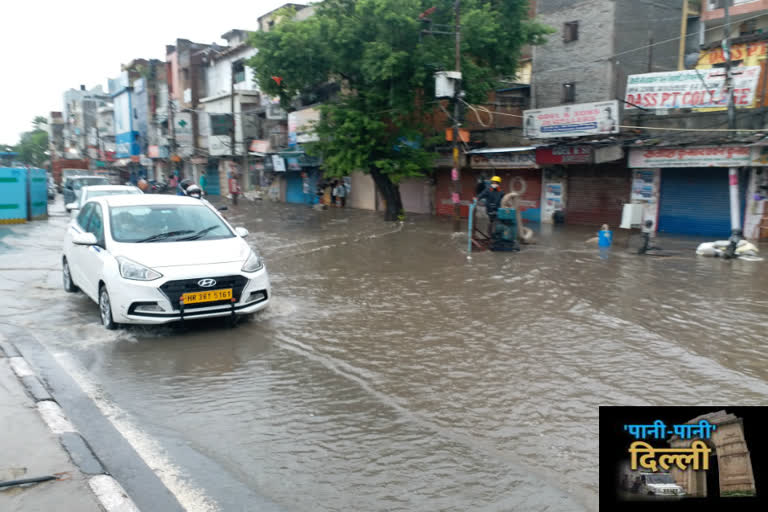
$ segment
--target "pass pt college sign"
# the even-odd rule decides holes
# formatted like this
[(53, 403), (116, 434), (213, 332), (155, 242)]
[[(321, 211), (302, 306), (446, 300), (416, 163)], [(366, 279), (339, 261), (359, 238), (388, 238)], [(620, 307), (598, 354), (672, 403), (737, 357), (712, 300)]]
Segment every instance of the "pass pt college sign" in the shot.
[(532, 139), (573, 137), (619, 133), (619, 112), (618, 101), (614, 100), (606, 102), (566, 105), (550, 108), (524, 111), (524, 132), (526, 137)]
[[(728, 96), (724, 88), (725, 72), (722, 68), (652, 73), (628, 76), (626, 97), (627, 109), (638, 109), (722, 108), (727, 106)], [(753, 107), (760, 74), (760, 66), (741, 66), (733, 69), (734, 102), (736, 106), (744, 108)]]

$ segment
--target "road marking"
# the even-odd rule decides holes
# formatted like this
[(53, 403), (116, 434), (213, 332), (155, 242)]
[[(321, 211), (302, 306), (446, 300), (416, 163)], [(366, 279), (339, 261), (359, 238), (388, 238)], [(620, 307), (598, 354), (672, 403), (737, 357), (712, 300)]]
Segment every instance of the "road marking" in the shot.
[(19, 379), (26, 377), (35, 375), (33, 371), (24, 358), (19, 356), (9, 357), (9, 362), (14, 372)]
[(108, 475), (98, 475), (91, 478), (88, 482), (91, 489), (97, 497), (104, 508), (108, 512), (139, 512), (139, 510), (122, 487), (115, 479)]
[(55, 402), (48, 400), (44, 400), (37, 403), (38, 410), (43, 419), (54, 434), (61, 434), (67, 432), (71, 432), (78, 433), (77, 429), (72, 425), (59, 405)]
[(128, 414), (106, 397), (100, 387), (90, 377), (87, 371), (67, 352), (53, 352), (52, 354), (61, 367), (67, 372), (99, 409), (104, 416), (133, 448), (138, 455), (157, 476), (165, 486), (176, 498), (183, 508), (189, 512), (217, 512), (221, 509), (207, 496), (203, 490), (194, 486), (181, 468), (173, 463), (166, 451), (159, 442), (150, 436), (127, 418)]

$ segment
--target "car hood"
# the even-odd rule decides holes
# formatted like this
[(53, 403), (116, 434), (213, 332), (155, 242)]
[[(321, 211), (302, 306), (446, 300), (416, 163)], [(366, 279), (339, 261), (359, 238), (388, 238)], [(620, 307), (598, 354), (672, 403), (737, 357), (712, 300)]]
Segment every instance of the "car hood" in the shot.
[(226, 239), (212, 240), (202, 240), (175, 242), (129, 243), (116, 243), (116, 248), (112, 253), (116, 256), (122, 256), (148, 267), (157, 269), (166, 267), (213, 264), (235, 262), (243, 262), (249, 257), (250, 247), (240, 236)]

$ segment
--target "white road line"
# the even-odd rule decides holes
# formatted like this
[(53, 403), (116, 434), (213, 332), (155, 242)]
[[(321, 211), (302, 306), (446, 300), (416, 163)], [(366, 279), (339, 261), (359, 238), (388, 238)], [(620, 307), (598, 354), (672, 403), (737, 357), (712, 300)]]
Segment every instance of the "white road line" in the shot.
[(97, 497), (104, 508), (108, 512), (139, 512), (139, 510), (124, 490), (116, 480), (108, 475), (98, 475), (91, 478), (88, 482), (91, 489)]
[(78, 432), (76, 428), (72, 425), (59, 405), (53, 401), (45, 400), (37, 403), (37, 408), (41, 416), (51, 431), (55, 434), (60, 434), (68, 432)]
[(189, 512), (219, 512), (220, 509), (212, 499), (208, 497), (202, 489), (195, 487), (184, 470), (172, 462), (170, 457), (160, 443), (145, 432), (129, 419), (128, 414), (107, 398), (100, 387), (90, 378), (88, 372), (67, 352), (51, 352), (62, 368), (72, 377), (82, 390), (92, 401), (158, 477), (165, 486), (176, 498), (183, 508)]
[(20, 378), (31, 376), (34, 376), (35, 374), (23, 357), (15, 356), (9, 358), (9, 362), (15, 374)]

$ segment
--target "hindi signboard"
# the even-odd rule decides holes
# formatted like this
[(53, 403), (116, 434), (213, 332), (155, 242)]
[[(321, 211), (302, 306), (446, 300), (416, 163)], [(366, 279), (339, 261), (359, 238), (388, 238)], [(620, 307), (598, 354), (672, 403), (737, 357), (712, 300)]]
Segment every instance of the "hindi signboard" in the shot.
[(752, 152), (749, 147), (737, 146), (715, 146), (711, 147), (663, 148), (634, 148), (630, 150), (629, 168), (664, 168), (687, 167), (740, 167), (752, 165)]
[(619, 109), (617, 100), (603, 102), (566, 105), (550, 108), (524, 111), (524, 132), (526, 137), (532, 139), (573, 137), (595, 135), (603, 135), (619, 133)]
[(540, 148), (536, 150), (536, 162), (540, 165), (557, 165), (572, 164), (593, 163), (593, 154), (591, 146), (556, 146), (548, 148)]
[(501, 169), (524, 168), (537, 168), (535, 151), (522, 151), (520, 152), (492, 153), (476, 154), (470, 155), (470, 166), (474, 169)]
[[(633, 110), (638, 108), (649, 109), (714, 108), (727, 107), (728, 96), (724, 88), (725, 72), (723, 68), (710, 68), (712, 69), (691, 70), (630, 75), (627, 82), (626, 101), (626, 109)], [(737, 107), (750, 108), (754, 106), (755, 94), (759, 82), (760, 66), (741, 66), (733, 69), (734, 102)]]

